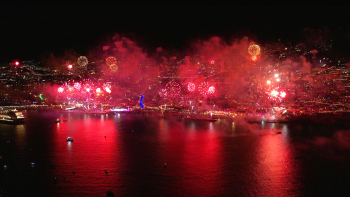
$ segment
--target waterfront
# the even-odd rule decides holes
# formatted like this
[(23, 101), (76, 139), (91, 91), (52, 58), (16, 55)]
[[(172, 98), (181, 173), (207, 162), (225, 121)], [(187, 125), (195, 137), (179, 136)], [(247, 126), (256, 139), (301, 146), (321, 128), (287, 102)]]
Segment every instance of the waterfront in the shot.
[[(215, 122), (191, 120), (171, 116), (164, 118), (152, 115), (130, 114), (87, 114), (61, 113), (50, 111), (25, 111), (26, 125), (10, 125), (0, 124), (0, 184), (1, 196), (106, 196), (106, 192), (110, 190), (117, 196), (342, 196), (350, 193), (347, 189), (350, 185), (348, 181), (350, 176), (350, 133), (348, 128), (343, 128), (332, 125), (284, 124), (271, 123), (257, 124), (221, 119)], [(65, 141), (69, 135), (74, 142)], [(62, 122), (54, 123), (58, 117)]]

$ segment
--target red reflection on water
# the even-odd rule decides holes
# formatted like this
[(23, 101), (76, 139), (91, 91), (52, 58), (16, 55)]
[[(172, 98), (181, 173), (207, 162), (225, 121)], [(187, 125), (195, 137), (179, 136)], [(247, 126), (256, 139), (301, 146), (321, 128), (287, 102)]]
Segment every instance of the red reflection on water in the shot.
[[(197, 132), (194, 137), (197, 139), (187, 141), (187, 142), (184, 146), (184, 170), (183, 168), (184, 187), (188, 194), (193, 196), (197, 195), (202, 196), (214, 196), (219, 193), (220, 183), (223, 182), (218, 179), (220, 179), (223, 166), (222, 161), (222, 150), (220, 139), (218, 136), (217, 131), (209, 129), (205, 130), (198, 130), (198, 129), (193, 132)], [(213, 122), (208, 124), (214, 124)]]
[[(88, 114), (83, 117), (75, 118), (74, 115), (69, 117), (67, 122), (57, 124), (57, 128), (54, 144), (54, 150), (55, 164), (58, 168), (54, 171), (60, 176), (65, 176), (67, 181), (60, 183), (67, 187), (71, 187), (69, 183), (74, 182), (75, 187), (81, 186), (85, 188), (80, 188), (79, 194), (81, 194), (81, 190), (86, 190), (89, 195), (97, 195), (101, 194), (101, 191), (93, 191), (92, 188), (101, 187), (107, 189), (113, 187), (113, 184), (118, 178), (117, 170), (119, 167), (118, 134), (113, 117), (109, 117), (104, 115), (98, 115)], [(75, 141), (71, 142), (67, 142), (66, 139), (69, 136)], [(70, 190), (68, 189), (64, 191), (70, 191), (69, 195), (74, 195), (74, 189)], [(104, 173), (107, 169), (108, 174)], [(74, 169), (75, 174), (72, 173)]]
[[(209, 122), (202, 123), (198, 121), (188, 122), (187, 128), (183, 122), (178, 122), (174, 120), (166, 120), (162, 119), (158, 122), (160, 128), (158, 142), (164, 148), (160, 153), (159, 157), (163, 157), (165, 162), (167, 163), (167, 168), (164, 173), (178, 178), (172, 180), (172, 185), (177, 187), (179, 193), (174, 195), (197, 196), (214, 196), (221, 192), (219, 191), (221, 182), (220, 177), (223, 169), (222, 146), (219, 136), (218, 131), (213, 128), (215, 123)], [(204, 126), (206, 129), (200, 128)]]
[(254, 170), (256, 175), (256, 179), (260, 185), (258, 193), (259, 196), (263, 195), (268, 196), (291, 196), (295, 195), (292, 190), (297, 187), (293, 186), (292, 180), (296, 179), (296, 166), (295, 162), (292, 157), (290, 147), (288, 147), (288, 143), (283, 135), (285, 134), (283, 132), (282, 135), (275, 134), (278, 130), (273, 129), (269, 134), (261, 137), (259, 153), (257, 155), (261, 158), (258, 158), (259, 163)]

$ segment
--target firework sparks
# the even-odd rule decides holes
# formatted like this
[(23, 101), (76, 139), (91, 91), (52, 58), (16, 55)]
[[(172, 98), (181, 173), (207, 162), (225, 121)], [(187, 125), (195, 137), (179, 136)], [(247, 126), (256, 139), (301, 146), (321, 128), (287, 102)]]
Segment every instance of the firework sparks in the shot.
[(251, 57), (252, 61), (256, 61), (257, 60), (257, 56), (253, 56)]
[(190, 82), (191, 83), (188, 83), (187, 87), (188, 91), (193, 92), (195, 89), (195, 84)]
[(280, 93), (280, 97), (285, 98), (286, 94), (284, 91), (281, 91)]
[(180, 86), (177, 82), (172, 81), (167, 83), (165, 88), (167, 93), (166, 96), (172, 98), (178, 97), (181, 91), (181, 87)]
[(96, 93), (101, 93), (102, 92), (101, 88), (97, 88), (96, 91)]
[(118, 64), (117, 63), (117, 61), (115, 57), (111, 56), (107, 58), (106, 59), (106, 64), (109, 66)]
[(215, 92), (215, 87), (210, 85), (206, 82), (203, 82), (198, 88), (200, 93), (205, 96), (206, 95), (210, 94), (214, 94)]
[(248, 51), (250, 55), (255, 56), (259, 55), (260, 53), (260, 47), (258, 45), (254, 44), (253, 44), (249, 46)]
[(77, 61), (77, 64), (82, 67), (86, 66), (88, 63), (88, 59), (84, 56), (80, 56)]
[(109, 67), (111, 71), (116, 72), (118, 69), (117, 63), (117, 59), (115, 57), (111, 56), (107, 58), (106, 59), (106, 63)]
[(207, 93), (210, 94), (214, 94), (215, 92), (215, 87), (214, 86), (210, 86), (208, 89)]
[(266, 93), (268, 94), (269, 99), (274, 100), (281, 100), (286, 97), (286, 92), (277, 90), (280, 88), (278, 87), (275, 88), (271, 90), (272, 89), (268, 89)]
[(59, 87), (58, 90), (59, 93), (61, 93), (65, 90), (64, 89), (63, 87)]
[(107, 89), (111, 89), (111, 85), (107, 83), (104, 83), (103, 85), (103, 89), (106, 90)]
[(74, 84), (74, 87), (78, 90), (80, 90), (81, 86), (81, 84), (77, 82)]

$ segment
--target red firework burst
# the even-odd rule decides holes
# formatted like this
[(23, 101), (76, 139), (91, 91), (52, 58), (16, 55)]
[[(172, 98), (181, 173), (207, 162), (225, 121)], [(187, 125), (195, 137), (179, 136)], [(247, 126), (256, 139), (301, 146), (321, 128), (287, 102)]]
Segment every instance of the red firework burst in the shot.
[(214, 86), (210, 86), (208, 89), (207, 93), (210, 94), (214, 94), (215, 92), (215, 87)]
[(181, 91), (181, 89), (180, 85), (176, 82), (172, 81), (173, 82), (168, 82), (166, 85), (165, 90), (166, 88), (166, 96), (170, 98), (173, 98), (178, 97)]
[(187, 89), (191, 92), (195, 90), (195, 84), (190, 82), (191, 83), (188, 83)]
[(203, 82), (198, 88), (201, 94), (205, 96), (206, 95), (210, 94), (214, 94), (215, 92), (215, 87), (210, 85), (206, 82)]

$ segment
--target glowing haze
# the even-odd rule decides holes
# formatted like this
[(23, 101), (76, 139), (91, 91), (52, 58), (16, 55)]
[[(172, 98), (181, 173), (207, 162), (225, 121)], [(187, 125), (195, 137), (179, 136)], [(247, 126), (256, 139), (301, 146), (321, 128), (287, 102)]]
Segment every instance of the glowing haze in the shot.
[[(57, 94), (61, 95), (68, 94), (61, 98), (69, 97), (73, 100), (85, 100), (94, 99), (93, 102), (97, 102), (96, 94), (108, 96), (100, 101), (121, 102), (127, 101), (137, 106), (140, 95), (144, 95), (144, 106), (168, 103), (179, 105), (184, 105), (189, 102), (203, 101), (203, 105), (207, 99), (224, 98), (230, 102), (249, 102), (261, 105), (270, 104), (270, 101), (287, 102), (288, 98), (294, 98), (303, 95), (303, 91), (297, 89), (297, 77), (310, 82), (312, 87), (316, 90), (321, 88), (320, 84), (309, 75), (313, 65), (304, 56), (300, 56), (298, 61), (289, 59), (276, 61), (269, 58), (266, 52), (270, 48), (262, 47), (264, 43), (256, 43), (246, 37), (229, 43), (218, 37), (212, 37), (206, 40), (197, 40), (191, 43), (188, 48), (182, 51), (168, 51), (160, 47), (152, 50), (146, 50), (142, 48), (135, 41), (115, 33), (113, 37), (105, 39), (100, 45), (95, 47), (88, 55), (77, 57), (77, 64), (80, 69), (87, 68), (79, 73), (93, 73), (89, 70), (93, 65), (94, 73), (79, 81), (72, 81), (65, 84), (58, 84), (54, 96), (51, 90), (45, 93), (57, 98)], [(293, 93), (287, 91), (293, 90)]]

